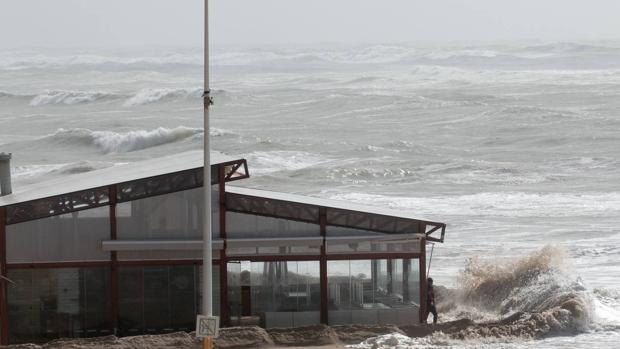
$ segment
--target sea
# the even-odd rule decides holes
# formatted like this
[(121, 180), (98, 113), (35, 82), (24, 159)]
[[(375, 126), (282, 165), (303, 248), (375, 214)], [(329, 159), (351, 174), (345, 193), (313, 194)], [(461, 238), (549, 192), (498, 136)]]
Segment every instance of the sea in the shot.
[[(213, 150), (248, 159), (251, 178), (234, 185), (348, 201), (413, 213), (421, 218), (448, 223), (444, 242), (429, 246), (430, 275), (436, 283), (455, 291), (451, 305), (440, 307), (440, 322), (467, 317), (479, 322), (505, 318), (517, 312), (541, 313), (556, 311), (549, 322), (541, 321), (520, 332), (496, 335), (472, 331), (458, 338), (442, 336), (376, 345), (382, 348), (620, 348), (620, 42), (507, 42), (503, 43), (473, 43), (331, 44), (214, 47), (211, 54), (211, 86), (214, 98), (209, 134)], [(0, 152), (12, 152), (14, 190), (37, 182), (202, 148), (202, 101), (203, 57), (201, 48), (175, 47), (124, 48), (32, 48), (0, 51)], [(567, 312), (566, 300), (578, 305), (579, 311)]]

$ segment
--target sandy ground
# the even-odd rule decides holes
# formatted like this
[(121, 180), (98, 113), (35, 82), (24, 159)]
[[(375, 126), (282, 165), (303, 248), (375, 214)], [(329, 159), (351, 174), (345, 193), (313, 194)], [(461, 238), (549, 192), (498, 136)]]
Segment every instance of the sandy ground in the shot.
[[(220, 329), (220, 337), (215, 340), (215, 348), (223, 349), (259, 348), (263, 349), (276, 348), (299, 348), (310, 349), (314, 348), (333, 349), (344, 348), (346, 344), (359, 343), (367, 338), (383, 334), (398, 332), (403, 333), (398, 327), (391, 325), (357, 325), (335, 326), (316, 325), (296, 328), (264, 329), (257, 327), (236, 327)], [(200, 340), (196, 339), (192, 333), (179, 332), (169, 334), (126, 337), (109, 336), (84, 339), (59, 339), (41, 345), (31, 344), (12, 345), (0, 348), (7, 349), (58, 349), (62, 348), (77, 349), (111, 348), (118, 349), (144, 349), (149, 348), (174, 349), (197, 349), (201, 348)]]
[[(370, 338), (386, 334), (398, 333), (411, 337), (424, 337), (440, 331), (445, 335), (458, 339), (478, 337), (507, 337), (536, 338), (565, 332), (571, 324), (571, 313), (579, 313), (578, 307), (571, 312), (566, 305), (561, 308), (554, 308), (544, 312), (530, 314), (518, 313), (496, 322), (476, 323), (468, 319), (464, 319), (432, 325), (415, 325), (398, 327), (393, 325), (352, 325), (332, 326), (320, 325), (292, 328), (263, 329), (258, 327), (235, 327), (220, 329), (220, 335), (215, 341), (215, 348), (220, 349), (239, 349), (246, 348), (269, 349), (274, 348), (337, 349), (344, 348), (348, 344), (358, 344)], [(166, 349), (201, 349), (201, 342), (192, 333), (178, 332), (169, 334), (122, 337), (111, 336), (83, 339), (58, 339), (42, 345), (30, 344), (12, 345), (1, 349), (92, 349), (96, 348), (137, 349), (157, 348)]]

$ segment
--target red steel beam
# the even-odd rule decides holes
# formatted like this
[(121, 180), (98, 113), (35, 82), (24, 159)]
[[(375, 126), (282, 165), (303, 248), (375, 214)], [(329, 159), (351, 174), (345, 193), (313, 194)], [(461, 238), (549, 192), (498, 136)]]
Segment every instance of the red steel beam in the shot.
[[(5, 279), (0, 279), (0, 345), (8, 345), (8, 317), (7, 282)], [(6, 207), (0, 207), (0, 276), (7, 277), (6, 243)]]
[(327, 268), (326, 241), (326, 231), (327, 223), (326, 210), (321, 208), (319, 212), (320, 232), (323, 239), (322, 244), (320, 250), (320, 293), (321, 297), (320, 304), (320, 320), (322, 324), (328, 324), (328, 291)]
[[(116, 335), (118, 333), (119, 325), (119, 288), (118, 257), (116, 251), (111, 251), (110, 256), (111, 260), (110, 267), (110, 283), (111, 301), (112, 333)], [(110, 204), (109, 208), (110, 228), (110, 240), (117, 240), (117, 218), (116, 214), (117, 200), (117, 187), (114, 185), (109, 187), (109, 196)]]
[(427, 280), (426, 269), (426, 241), (424, 237), (420, 240), (421, 248), (419, 262), (420, 288), (420, 312), (419, 317), (420, 323), (426, 323), (427, 315), (427, 311), (426, 307), (427, 301), (427, 285), (426, 278)]
[(39, 269), (62, 268), (77, 268), (100, 267), (110, 267), (111, 263), (110, 261), (78, 261), (74, 262), (46, 262), (24, 263), (10, 263), (6, 265), (9, 270), (14, 269)]
[(225, 202), (226, 198), (225, 187), (225, 179), (226, 175), (224, 166), (219, 165), (219, 179), (218, 183), (219, 187), (219, 214), (220, 236), (224, 241), (224, 246), (220, 253), (219, 275), (220, 295), (220, 317), (222, 321), (222, 326), (230, 326), (230, 316), (228, 306), (227, 262), (226, 251), (226, 206)]

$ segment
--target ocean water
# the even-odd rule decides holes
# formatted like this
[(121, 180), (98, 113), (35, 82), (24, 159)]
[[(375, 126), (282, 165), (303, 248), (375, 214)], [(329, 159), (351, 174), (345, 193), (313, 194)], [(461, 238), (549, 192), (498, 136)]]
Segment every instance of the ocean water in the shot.
[[(557, 348), (616, 348), (620, 343), (620, 66), (620, 42), (552, 43), (514, 43), (494, 44), (412, 45), (320, 45), (301, 47), (215, 47), (212, 58), (212, 85), (215, 100), (210, 133), (214, 149), (248, 159), (252, 178), (237, 185), (350, 201), (412, 212), (423, 218), (448, 223), (445, 244), (435, 244), (430, 272), (438, 284), (453, 288), (458, 301), (444, 308), (442, 316), (445, 320), (466, 317), (481, 321), (498, 319), (518, 311), (545, 313), (566, 305), (566, 300), (579, 300), (580, 316), (569, 319), (560, 334), (541, 339), (514, 334), (495, 336), (473, 331), (465, 339), (436, 337), (403, 345), (412, 347)], [(201, 148), (203, 135), (201, 105), (202, 53), (198, 48), (137, 48), (121, 50), (84, 49), (66, 50), (34, 49), (0, 52), (0, 150), (14, 153), (14, 184), (15, 188), (48, 179)], [(493, 288), (503, 299), (482, 299), (490, 281), (509, 281), (509, 287)], [(541, 328), (562, 320), (555, 316)]]

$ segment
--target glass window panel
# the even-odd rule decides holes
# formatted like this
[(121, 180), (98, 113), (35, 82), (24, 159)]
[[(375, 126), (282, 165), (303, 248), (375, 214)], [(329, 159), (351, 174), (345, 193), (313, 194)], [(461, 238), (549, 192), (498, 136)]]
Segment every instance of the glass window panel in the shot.
[[(201, 268), (193, 265), (182, 265), (180, 266), (129, 267), (120, 267), (119, 278), (119, 326), (122, 335), (128, 335), (146, 333), (163, 333), (177, 331), (190, 331), (194, 330), (196, 314), (200, 313), (201, 295)], [(219, 266), (213, 266), (213, 296), (214, 314), (219, 315)]]
[(408, 324), (417, 322), (419, 291), (419, 274), (416, 260), (388, 259), (381, 260), (328, 261), (328, 315), (330, 324), (365, 323), (390, 323), (398, 325)]
[(356, 239), (356, 237), (373, 236), (379, 236), (387, 238), (390, 238), (390, 235), (378, 233), (365, 232), (368, 233), (364, 235), (354, 234), (340, 234), (336, 236), (350, 236), (351, 240), (349, 241), (341, 239), (327, 239), (326, 243), (327, 253), (332, 254), (344, 253), (348, 254), (373, 252), (390, 253), (420, 253), (420, 245), (419, 240), (398, 240), (398, 237), (394, 237), (395, 240), (392, 242), (388, 241)]
[[(198, 239), (202, 238), (203, 204), (203, 188), (196, 188), (189, 190), (171, 193), (122, 203), (117, 206), (118, 239)], [(214, 238), (219, 236), (219, 196), (217, 186), (212, 186), (212, 229)]]
[(264, 255), (316, 255), (320, 254), (320, 246), (267, 246), (265, 247), (231, 247), (226, 250), (228, 256), (241, 256)]
[[(202, 259), (202, 251), (188, 250), (190, 251), (184, 251), (120, 251), (117, 255), (119, 260), (123, 261), (128, 260), (193, 260)], [(215, 259), (219, 258), (219, 250), (213, 250), (213, 258)]]
[(101, 207), (93, 209), (75, 212), (16, 224), (7, 226), (7, 263), (61, 262), (72, 261), (96, 261), (109, 260), (110, 254), (101, 250), (100, 241), (110, 239), (109, 207)]
[(295, 237), (299, 237), (320, 236), (320, 226), (317, 224), (306, 223), (284, 219), (232, 212), (226, 212), (226, 233), (228, 238), (253, 238), (260, 237), (264, 238)]
[(11, 343), (42, 342), (61, 337), (87, 337), (111, 334), (110, 292), (109, 268), (64, 268), (62, 269), (43, 269), (9, 270), (9, 277), (17, 284), (8, 288), (9, 318), (9, 338)]
[(269, 328), (312, 325), (320, 323), (320, 292), (319, 261), (309, 261), (247, 262), (229, 262), (229, 300), (231, 307), (231, 320), (234, 325), (258, 325)]
[(136, 335), (143, 333), (144, 322), (143, 293), (142, 268), (129, 268), (121, 267), (119, 270), (119, 330), (122, 335)]
[(351, 228), (336, 226), (330, 225), (326, 225), (326, 232), (327, 236), (385, 236), (385, 233), (375, 232), (367, 230)]

